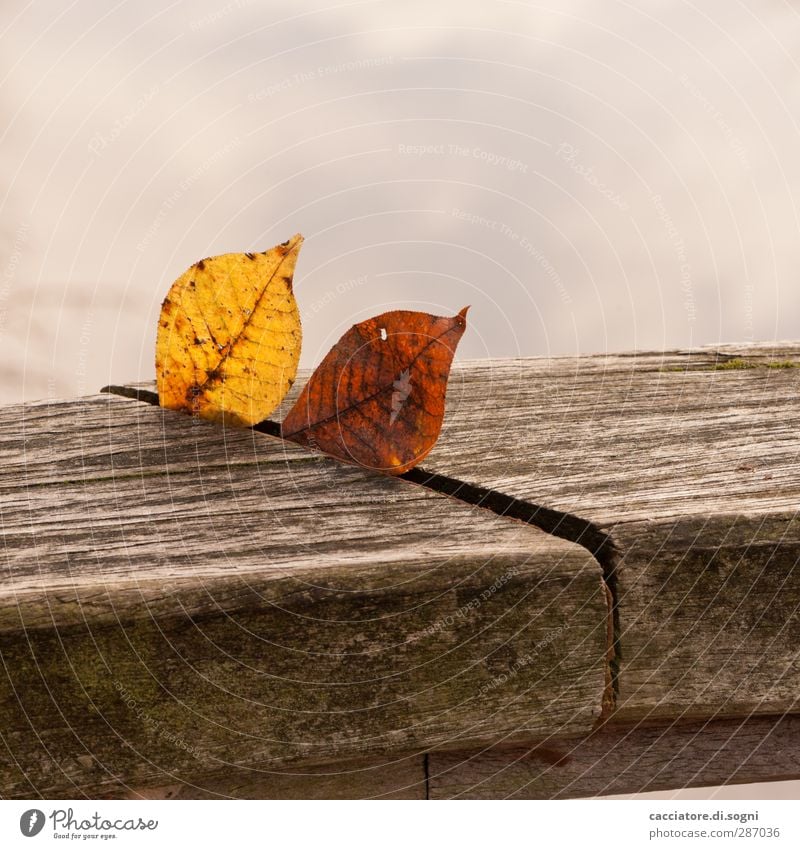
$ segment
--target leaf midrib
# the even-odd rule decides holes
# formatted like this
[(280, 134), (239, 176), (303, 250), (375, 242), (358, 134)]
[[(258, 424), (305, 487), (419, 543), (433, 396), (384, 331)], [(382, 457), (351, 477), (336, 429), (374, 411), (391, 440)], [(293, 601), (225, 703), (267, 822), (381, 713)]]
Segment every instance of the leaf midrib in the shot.
[[(205, 390), (216, 383), (221, 382), (222, 374), (216, 374), (227, 360), (232, 356), (235, 347), (255, 316), (263, 299), (272, 283), (284, 264), (287, 258), (296, 247), (294, 244), (283, 256), (257, 298), (249, 315), (246, 316), (241, 328), (234, 338), (227, 343), (228, 350), (211, 369), (206, 369), (206, 379), (198, 385), (201, 390)], [(201, 312), (202, 316), (208, 327), (208, 321)], [(208, 375), (214, 374), (213, 378)]]
[[(393, 386), (394, 380), (390, 384), (385, 384), (371, 394), (363, 397), (330, 415), (290, 432), (281, 431), (281, 435), (285, 438), (290, 438), (295, 435), (321, 426), (349, 412), (374, 399)], [(438, 341), (445, 335), (453, 331), (457, 325), (453, 325), (437, 336), (432, 338), (414, 357), (410, 362), (405, 365), (406, 369), (410, 368), (431, 345)], [(309, 386), (315, 375), (313, 373), (307, 385)]]

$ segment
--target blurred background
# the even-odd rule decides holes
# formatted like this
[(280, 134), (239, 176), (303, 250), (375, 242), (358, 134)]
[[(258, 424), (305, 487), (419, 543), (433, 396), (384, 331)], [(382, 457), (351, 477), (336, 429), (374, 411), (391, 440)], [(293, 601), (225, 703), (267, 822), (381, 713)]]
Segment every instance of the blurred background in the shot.
[[(794, 191), (800, 180), (800, 11), (782, 0), (631, 3), (593, 0), (447, 2), (372, 0), (268, 2), (229, 0), (47, 3), (4, 0), (0, 36), (0, 402), (95, 393), (105, 383), (152, 379), (156, 317), (169, 285), (191, 262), (214, 253), (264, 250), (299, 231), (306, 236), (294, 283), (305, 327), (302, 366), (315, 365), (350, 324), (383, 310), (402, 307), (450, 314), (471, 303), (470, 328), (459, 348), (460, 359), (668, 348), (800, 337), (800, 219)], [(797, 786), (775, 786), (764, 795), (798, 794)]]
[(213, 253), (265, 249), (300, 230), (306, 237), (295, 285), (304, 321), (303, 365), (315, 365), (347, 326), (381, 310), (401, 306), (449, 314), (471, 303), (471, 328), (458, 351), (461, 358), (651, 349), (800, 337), (799, 219), (794, 190), (800, 176), (800, 13), (786, 2), (622, 2), (578, 0), (451, 2), (254, 2), (243, 0), (105, 2), (84, 0), (62, 5), (5, 0), (1, 27), (0, 289), (0, 401), (92, 393), (105, 383), (151, 378), (157, 310), (171, 282), (193, 261)]

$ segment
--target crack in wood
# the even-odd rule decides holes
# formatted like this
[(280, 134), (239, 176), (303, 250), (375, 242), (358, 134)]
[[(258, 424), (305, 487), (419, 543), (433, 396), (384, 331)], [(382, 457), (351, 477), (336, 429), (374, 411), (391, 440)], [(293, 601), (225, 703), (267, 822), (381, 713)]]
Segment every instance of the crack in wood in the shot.
[(133, 386), (109, 385), (100, 388), (100, 393), (105, 394), (111, 394), (143, 402), (155, 406), (159, 406), (159, 400), (157, 392)]
[(608, 656), (609, 670), (609, 684), (603, 699), (603, 709), (599, 722), (603, 722), (613, 710), (618, 692), (619, 668), (621, 655), (617, 584), (618, 553), (611, 537), (593, 523), (575, 515), (522, 500), (498, 491), (477, 486), (418, 467), (404, 474), (400, 478), (472, 505), (481, 507), (501, 516), (530, 524), (549, 534), (580, 545), (588, 550), (600, 565), (604, 582), (610, 598), (610, 615)]

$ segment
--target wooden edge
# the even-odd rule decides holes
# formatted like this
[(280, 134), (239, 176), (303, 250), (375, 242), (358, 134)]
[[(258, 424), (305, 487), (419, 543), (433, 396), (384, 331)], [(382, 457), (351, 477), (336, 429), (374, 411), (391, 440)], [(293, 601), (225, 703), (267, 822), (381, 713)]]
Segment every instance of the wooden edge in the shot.
[(399, 755), (390, 760), (341, 762), (322, 767), (300, 767), (290, 770), (253, 770), (249, 775), (219, 776), (192, 784), (188, 783), (132, 787), (121, 784), (103, 789), (96, 797), (112, 799), (187, 800), (210, 800), (214, 799), (307, 800), (339, 799), (344, 800), (379, 799), (407, 799), (424, 800), (427, 796), (426, 764), (424, 755), (416, 753), (405, 756)]
[(504, 748), (494, 747), (466, 752), (434, 752), (429, 755), (429, 796), (433, 799), (561, 799), (732, 784), (800, 779), (800, 715), (737, 719), (643, 727), (603, 727), (584, 739), (556, 741), (542, 746)]
[(321, 767), (310, 766), (270, 771), (254, 769), (249, 776), (216, 776), (199, 782), (129, 786), (123, 784), (109, 785), (94, 795), (98, 798), (155, 799), (499, 799), (564, 799), (800, 779), (800, 754), (795, 743), (800, 731), (800, 716), (777, 716), (648, 727), (606, 727), (585, 738), (511, 747), (490, 747), (480, 750), (411, 754), (387, 760), (341, 762)]

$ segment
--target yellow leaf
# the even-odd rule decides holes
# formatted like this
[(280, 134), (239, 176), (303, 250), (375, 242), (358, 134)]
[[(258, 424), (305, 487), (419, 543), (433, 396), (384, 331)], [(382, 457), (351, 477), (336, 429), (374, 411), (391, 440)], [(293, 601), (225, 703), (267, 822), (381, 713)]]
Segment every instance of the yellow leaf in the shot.
[(278, 406), (295, 379), (300, 353), (301, 327), (298, 309), (292, 290), (292, 277), (303, 237), (299, 233), (286, 242), (262, 253), (226, 254), (197, 262), (175, 281), (163, 303), (158, 328), (156, 351), (156, 372), (160, 406), (239, 426), (249, 426), (263, 420)]

